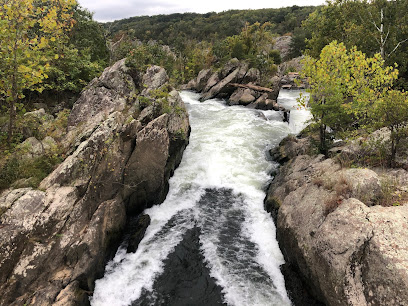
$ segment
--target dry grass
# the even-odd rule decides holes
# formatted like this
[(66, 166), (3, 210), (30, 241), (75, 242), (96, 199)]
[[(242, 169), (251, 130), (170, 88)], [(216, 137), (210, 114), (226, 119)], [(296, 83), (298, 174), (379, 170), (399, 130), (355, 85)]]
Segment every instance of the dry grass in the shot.
[(339, 205), (344, 201), (342, 200), (349, 198), (352, 190), (347, 180), (341, 175), (339, 178), (335, 177), (334, 179), (325, 178), (321, 176), (315, 177), (312, 181), (312, 183), (319, 187), (320, 187), (332, 192), (331, 198), (325, 202), (324, 207), (324, 212), (325, 216), (336, 210)]

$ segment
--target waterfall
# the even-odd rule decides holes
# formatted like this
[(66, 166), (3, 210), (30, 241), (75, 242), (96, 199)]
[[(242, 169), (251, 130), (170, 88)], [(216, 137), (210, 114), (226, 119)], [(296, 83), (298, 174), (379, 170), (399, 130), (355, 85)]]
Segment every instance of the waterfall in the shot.
[(298, 134), (311, 114), (307, 111), (294, 108), (298, 92), (282, 92), (278, 102), (291, 109), (290, 124), (283, 122), (280, 112), (255, 110), (237, 106), (227, 106), (220, 100), (209, 100), (202, 103), (198, 101), (198, 93), (180, 92), (189, 112), (191, 128), (190, 143), (185, 151), (180, 165), (170, 180), (170, 189), (165, 202), (144, 211), (152, 219), (144, 237), (135, 253), (126, 253), (125, 245), (121, 246), (116, 255), (107, 265), (104, 277), (96, 281), (95, 291), (91, 301), (91, 305), (211, 305), (225, 303), (229, 305), (291, 305), (285, 289), (284, 280), (279, 268), (284, 262), (275, 237), (275, 226), (269, 214), (264, 211), (263, 204), (266, 189), (271, 179), (270, 174), (278, 165), (269, 160), (266, 152), (290, 133)]

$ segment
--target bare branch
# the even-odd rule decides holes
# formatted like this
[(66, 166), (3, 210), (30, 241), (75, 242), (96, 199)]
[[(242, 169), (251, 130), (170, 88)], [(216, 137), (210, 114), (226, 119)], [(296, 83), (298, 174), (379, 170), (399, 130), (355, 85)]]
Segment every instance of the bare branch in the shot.
[(408, 41), (408, 38), (404, 40), (399, 42), (395, 47), (388, 55), (389, 56), (396, 51), (399, 46), (403, 43), (407, 41)]

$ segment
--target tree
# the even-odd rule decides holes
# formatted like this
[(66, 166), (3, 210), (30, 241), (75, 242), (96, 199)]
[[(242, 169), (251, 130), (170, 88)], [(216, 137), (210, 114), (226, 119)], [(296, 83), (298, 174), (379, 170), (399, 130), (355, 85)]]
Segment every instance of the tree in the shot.
[(42, 85), (53, 97), (57, 96), (59, 101), (60, 96), (63, 94), (70, 96), (78, 93), (109, 64), (109, 52), (106, 46), (103, 30), (99, 24), (92, 19), (92, 14), (78, 5), (72, 8), (75, 23), (68, 35), (68, 39), (66, 43), (59, 45), (58, 53), (62, 55), (57, 59), (54, 58), (50, 63), (50, 68), (47, 74), (49, 77), (43, 81)]
[(61, 54), (55, 52), (60, 44), (67, 39), (66, 33), (70, 30), (74, 22), (72, 18), (72, 7), (76, 4), (76, 0), (0, 0), (0, 96), (8, 102), (9, 110), (8, 143), (10, 144), (12, 138), (13, 128), (18, 103), (24, 96), (24, 90), (32, 90), (43, 91), (41, 83), (46, 79), (50, 60), (59, 58)]
[(390, 1), (382, 0), (337, 0), (329, 2), (319, 10), (312, 13), (303, 23), (303, 27), (311, 33), (311, 38), (307, 39), (308, 54), (314, 57), (318, 57), (322, 49), (333, 40), (343, 42), (348, 49), (354, 46), (371, 57), (378, 52), (385, 61), (386, 65), (392, 65), (396, 62), (399, 66), (400, 73), (400, 77), (405, 78), (406, 83), (408, 79), (408, 58), (406, 54), (408, 46), (408, 18), (406, 13), (408, 8), (408, 0), (394, 0)]
[(387, 127), (390, 131), (391, 150), (390, 161), (389, 160), (390, 166), (395, 166), (395, 158), (400, 145), (400, 141), (408, 136), (408, 93), (395, 90), (391, 90), (386, 93), (382, 99), (380, 99), (376, 105), (374, 112), (376, 117), (377, 127)]
[(365, 127), (372, 126), (375, 122), (372, 112), (379, 100), (383, 97), (398, 75), (398, 71), (391, 67), (385, 67), (384, 61), (378, 53), (370, 59), (363, 53), (354, 47), (348, 51), (343, 43), (339, 43), (335, 41), (324, 47), (318, 60), (311, 57), (306, 57), (303, 63), (302, 77), (307, 78), (310, 85), (310, 106), (314, 121), (319, 125), (320, 137), (320, 151), (326, 155), (328, 151), (327, 127), (331, 128), (335, 134), (348, 131), (354, 127)]

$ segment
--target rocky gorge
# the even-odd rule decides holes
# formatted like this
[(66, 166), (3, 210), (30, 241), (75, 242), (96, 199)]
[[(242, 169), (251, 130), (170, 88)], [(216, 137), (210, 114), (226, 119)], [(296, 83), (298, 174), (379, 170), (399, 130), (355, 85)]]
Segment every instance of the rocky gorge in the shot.
[[(393, 193), (404, 195), (408, 177), (407, 171), (400, 169), (384, 171), (376, 169), (342, 167), (336, 158), (326, 158), (322, 155), (312, 154), (310, 137), (298, 139), (292, 136), (282, 141), (280, 146), (272, 151), (272, 156), (283, 164), (269, 188), (264, 207), (273, 215), (277, 228), (277, 237), (286, 261), (283, 271), (296, 271), (312, 295), (326, 305), (406, 305), (408, 298), (408, 206), (402, 201), (386, 206), (378, 205), (382, 198), (390, 195), (389, 182), (393, 182)], [(343, 148), (344, 152), (351, 151)]]
[(68, 128), (61, 145), (66, 153), (66, 158), (55, 170), (42, 181), (38, 189), (26, 188), (4, 190), (0, 195), (0, 279), (1, 305), (72, 305), (89, 304), (88, 296), (92, 293), (95, 279), (103, 275), (106, 262), (115, 252), (120, 242), (128, 217), (142, 212), (145, 208), (162, 202), (168, 192), (168, 180), (179, 163), (188, 141), (189, 131), (189, 122), (187, 113), (178, 92), (169, 85), (165, 69), (153, 65), (144, 73), (126, 66), (124, 59), (104, 70), (102, 75), (87, 86), (75, 104), (68, 118)]

